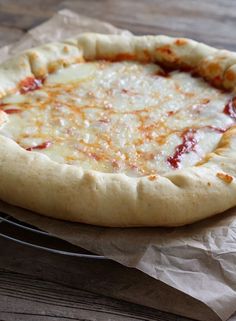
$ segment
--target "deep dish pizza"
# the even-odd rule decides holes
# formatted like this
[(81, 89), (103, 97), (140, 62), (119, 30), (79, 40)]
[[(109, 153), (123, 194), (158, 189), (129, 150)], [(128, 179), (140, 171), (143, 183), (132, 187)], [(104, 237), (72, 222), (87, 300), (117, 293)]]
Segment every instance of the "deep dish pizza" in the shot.
[(234, 90), (236, 83), (236, 53), (215, 49), (188, 39), (178, 39), (161, 36), (114, 36), (88, 34), (60, 43), (55, 43), (29, 50), (1, 65), (0, 74), (0, 200), (52, 217), (85, 223), (107, 226), (174, 226), (186, 224), (220, 213), (236, 205), (235, 163), (236, 157), (236, 97)]

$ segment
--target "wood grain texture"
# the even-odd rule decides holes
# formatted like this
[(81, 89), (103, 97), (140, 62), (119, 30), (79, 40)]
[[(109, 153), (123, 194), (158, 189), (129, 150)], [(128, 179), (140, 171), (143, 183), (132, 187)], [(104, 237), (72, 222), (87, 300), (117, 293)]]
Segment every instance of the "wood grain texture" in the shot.
[(137, 34), (164, 34), (168, 35), (189, 37), (219, 47), (224, 47), (228, 49), (236, 49), (236, 36), (233, 31), (236, 26), (236, 3), (232, 0), (226, 0), (222, 1), (218, 0), (202, 0), (198, 1), (194, 0), (183, 0), (179, 1), (173, 0), (139, 0), (133, 1), (121, 0), (117, 1), (109, 0), (102, 0), (98, 1), (94, 0), (85, 1), (67, 1), (61, 4), (60, 7), (65, 7), (87, 15), (101, 19), (105, 19), (118, 27), (127, 29)]
[[(54, 254), (28, 247), (6, 240), (0, 238), (0, 295), (6, 295), (6, 292), (2, 293), (1, 286), (3, 279), (10, 283), (13, 277), (10, 271), (21, 275), (20, 278), (29, 277), (29, 281), (22, 281), (33, 285), (37, 284), (38, 280), (44, 280), (50, 284), (60, 285), (67, 288), (67, 294), (72, 289), (87, 293), (96, 294), (97, 302), (104, 302), (104, 297), (111, 297), (117, 300), (110, 300), (106, 309), (107, 313), (111, 310), (118, 304), (121, 311), (130, 317), (130, 312), (137, 318), (143, 318), (148, 320), (169, 321), (189, 321), (191, 315), (195, 319), (199, 319), (204, 320), (204, 316), (208, 315), (208, 321), (215, 321), (215, 315), (210, 313), (209, 309), (203, 304), (189, 297), (188, 295), (181, 294), (177, 290), (169, 287), (163, 283), (153, 279), (137, 270), (125, 267), (117, 263), (108, 260), (104, 261), (83, 259)], [(173, 311), (174, 315), (149, 308), (154, 306), (161, 310), (168, 311)], [(30, 303), (32, 311), (37, 308), (36, 303)], [(0, 300), (0, 309), (5, 306), (6, 302)], [(181, 313), (189, 316), (189, 318), (177, 317)], [(22, 306), (27, 305), (27, 297), (25, 302)], [(18, 285), (20, 290), (22, 285)], [(122, 321), (126, 321), (125, 316)], [(8, 300), (14, 301), (14, 298)], [(41, 295), (39, 292), (39, 299)]]
[[(148, 0), (144, 1), (140, 0), (122, 0), (118, 1), (112, 0), (73, 0), (64, 2), (56, 0), (48, 0), (44, 1), (36, 0), (32, 1), (26, 0), (0, 0), (0, 26), (5, 27), (13, 27), (24, 31), (29, 29), (49, 18), (57, 9), (68, 8), (82, 14), (111, 22), (118, 27), (128, 29), (137, 34), (164, 34), (176, 36), (184, 36), (208, 43), (217, 47), (236, 50), (236, 35), (234, 31), (236, 26), (236, 3), (232, 0), (216, 1), (208, 0), (183, 0), (179, 1), (173, 0)], [(6, 33), (2, 37), (8, 38)]]
[[(90, 320), (96, 318), (98, 321), (108, 317), (115, 321), (125, 320), (130, 321), (140, 320), (145, 320), (148, 315), (149, 320), (162, 320), (154, 312), (152, 316), (144, 308), (91, 293), (86, 291), (74, 289), (28, 276), (22, 274), (9, 272), (0, 269), (0, 299), (1, 303), (0, 310), (0, 317), (9, 320), (20, 320), (18, 319), (29, 320), (33, 317), (37, 319), (51, 320), (55, 319), (76, 320)], [(177, 320), (173, 316), (172, 321)]]
[[(47, 19), (55, 12), (59, 9), (66, 8), (73, 10), (79, 13), (107, 21), (112, 23), (118, 27), (128, 29), (136, 34), (164, 34), (176, 36), (186, 36), (215, 46), (221, 48), (236, 50), (236, 35), (234, 31), (236, 26), (236, 2), (232, 0), (198, 0), (183, 0), (179, 1), (173, 0), (135, 0), (72, 0), (68, 1), (48, 0), (41, 1), (37, 0), (32, 1), (26, 0), (0, 0), (0, 26), (5, 27), (13, 27), (24, 31), (29, 29)], [(7, 40), (7, 34), (5, 36)]]
[[(118, 264), (109, 261), (105, 262), (86, 260), (68, 257), (52, 254), (39, 250), (22, 246), (0, 238), (0, 249), (1, 253), (0, 270), (0, 319), (7, 321), (32, 320), (42, 320), (46, 321), (59, 320), (77, 320), (98, 321), (102, 320), (123, 321), (142, 321), (146, 320), (155, 321), (191, 321), (190, 319), (159, 311), (139, 305), (126, 302), (122, 300), (113, 299), (98, 293), (112, 293), (113, 291), (120, 292), (125, 297), (124, 293), (129, 291), (130, 287), (129, 282), (124, 282), (128, 274), (130, 282), (140, 282), (140, 286), (149, 288), (147, 281), (142, 281), (141, 277), (142, 273), (137, 271), (137, 275), (132, 274), (132, 269), (124, 268)], [(192, 307), (188, 298), (185, 302), (187, 310)], [(173, 295), (168, 300), (174, 302)]]
[(17, 41), (24, 33), (22, 30), (12, 27), (4, 27), (0, 26), (0, 47), (1, 47), (7, 44)]

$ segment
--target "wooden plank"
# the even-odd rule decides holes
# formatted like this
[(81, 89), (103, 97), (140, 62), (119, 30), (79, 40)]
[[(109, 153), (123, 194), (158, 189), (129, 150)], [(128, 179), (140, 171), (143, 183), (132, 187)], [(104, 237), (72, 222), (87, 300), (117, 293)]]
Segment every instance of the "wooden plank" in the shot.
[[(111, 261), (91, 260), (82, 259), (49, 253), (44, 251), (20, 245), (0, 238), (1, 259), (0, 264), (0, 294), (2, 293), (1, 286), (5, 278), (8, 283), (14, 278), (14, 273), (4, 274), (4, 270), (26, 275), (29, 280), (25, 280), (23, 276), (20, 277), (19, 289), (30, 286), (31, 283), (34, 287), (38, 284), (36, 280), (45, 280), (50, 281), (50, 284), (60, 284), (64, 286), (73, 288), (77, 290), (99, 295), (98, 302), (104, 302), (104, 296), (108, 296), (117, 299), (132, 302), (132, 304), (122, 301), (110, 301), (108, 311), (118, 308), (130, 317), (131, 310), (136, 318), (145, 318), (149, 320), (176, 321), (176, 316), (147, 307), (143, 306), (146, 305), (167, 311), (171, 310), (178, 315), (183, 313), (186, 316), (191, 316), (197, 319), (203, 319), (207, 313), (209, 321), (215, 320), (215, 315), (209, 313), (210, 310), (203, 304), (177, 291), (158, 281), (153, 279), (134, 269), (124, 267), (117, 263)], [(190, 320), (180, 316), (178, 320), (185, 321)], [(50, 293), (52, 286), (50, 286), (49, 293), (51, 297), (55, 296)], [(4, 303), (0, 301), (0, 310)], [(36, 287), (33, 292), (37, 294)], [(4, 289), (9, 288), (8, 284)], [(142, 306), (133, 303), (143, 304)], [(7, 290), (3, 290), (5, 295)], [(32, 295), (28, 293), (28, 298)], [(125, 316), (122, 320), (126, 321)], [(13, 292), (18, 290), (14, 288)], [(19, 282), (14, 279), (15, 283)], [(25, 297), (25, 301), (29, 300)], [(21, 306), (28, 305), (26, 303)]]
[(27, 15), (19, 13), (11, 13), (1, 12), (0, 10), (0, 25), (5, 27), (9, 27), (14, 26), (12, 27), (20, 29), (24, 31), (25, 31), (34, 27), (41, 23), (51, 16), (51, 15), (39, 16), (36, 17), (31, 15)]
[(16, 41), (20, 39), (24, 33), (22, 30), (16, 28), (4, 27), (0, 26), (0, 47), (1, 47)]
[(26, 0), (19, 0), (21, 1), (11, 0), (6, 1), (4, 0), (0, 0), (0, 25), (2, 26), (13, 27), (21, 29), (26, 30), (30, 29), (41, 23), (52, 16), (58, 9), (58, 4), (61, 2), (57, 0), (48, 0), (44, 1), (36, 0), (32, 1)]
[(140, 306), (122, 301), (113, 299), (87, 291), (66, 287), (56, 283), (47, 281), (31, 276), (0, 269), (0, 318), (6, 321), (33, 320), (31, 319), (49, 321), (61, 319), (70, 320), (93, 320), (100, 321), (110, 319), (114, 321), (142, 321), (146, 320), (153, 321), (191, 321), (191, 320)]
[(231, 0), (222, 1), (202, 0), (198, 1), (192, 0), (180, 0), (182, 1), (170, 0), (166, 1), (160, 0), (145, 0), (147, 1), (138, 0), (134, 1), (130, 0), (108, 1), (85, 0), (75, 1), (71, 0), (62, 3), (59, 8), (68, 8), (85, 15), (108, 21), (120, 28), (128, 29), (136, 34), (164, 34), (168, 35), (189, 37), (219, 47), (236, 50), (236, 35), (233, 31), (236, 27), (236, 3)]
[[(96, 320), (101, 321), (109, 318), (115, 321), (121, 321), (125, 319), (127, 321), (141, 321), (146, 319), (149, 314), (149, 320), (169, 320), (164, 318), (159, 318), (158, 313), (150, 315), (146, 308), (109, 298), (86, 291), (74, 289), (57, 284), (21, 274), (0, 270), (0, 318), (11, 321), (15, 320), (19, 321), (20, 319), (25, 320), (42, 320), (48, 321), (61, 319), (70, 320)], [(174, 315), (169, 321), (177, 320)]]
[(32, 1), (26, 0), (19, 0), (21, 1), (13, 0), (0, 0), (0, 11), (3, 13), (16, 14), (25, 15), (37, 17), (43, 17), (41, 16), (47, 17), (51, 15), (57, 11), (58, 5), (63, 1), (61, 0), (43, 0), (45, 1), (37, 0)]
[(232, 0), (226, 0), (223, 2), (219, 0), (214, 1), (210, 0), (183, 0), (179, 1), (171, 0), (167, 1), (159, 0), (148, 0), (144, 1), (140, 0), (122, 0), (118, 1), (112, 0), (73, 0), (62, 2), (63, 1), (51, 0), (43, 1), (37, 0), (30, 2), (26, 0), (17, 1), (13, 0), (0, 0), (0, 26), (14, 27), (26, 30), (40, 23), (51, 16), (57, 9), (68, 8), (79, 13), (107, 21), (112, 23), (118, 27), (128, 29), (137, 34), (164, 34), (176, 36), (186, 36), (219, 47), (236, 50), (236, 35), (234, 31), (236, 26), (236, 3)]

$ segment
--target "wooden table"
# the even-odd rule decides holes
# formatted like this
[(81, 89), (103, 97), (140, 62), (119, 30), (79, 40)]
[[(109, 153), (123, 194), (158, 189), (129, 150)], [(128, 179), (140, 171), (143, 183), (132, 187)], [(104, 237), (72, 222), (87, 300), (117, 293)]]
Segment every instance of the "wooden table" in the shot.
[[(98, 290), (96, 284), (91, 284), (90, 276), (78, 272), (79, 280), (76, 288), (66, 286), (64, 278), (67, 262), (63, 256), (46, 253), (42, 251), (26, 247), (0, 238), (0, 321), (41, 320), (47, 321), (62, 320), (111, 320), (116, 321), (121, 320), (125, 321), (134, 320), (185, 321), (189, 319), (107, 297), (101, 294), (95, 294)], [(136, 34), (163, 34), (190, 37), (221, 48), (236, 50), (236, 2), (232, 0), (178, 0), (134, 0), (98, 0), (61, 1), (55, 0), (0, 0), (0, 46), (16, 41), (29, 29), (48, 19), (59, 9), (67, 8), (86, 15), (110, 22), (118, 27), (129, 30)], [(85, 266), (84, 270), (99, 269), (110, 270), (115, 269), (116, 264), (111, 262), (78, 261), (69, 264), (77, 264), (78, 268)], [(55, 273), (55, 281), (47, 281), (49, 274)], [(54, 266), (54, 273), (46, 268), (50, 265)], [(90, 280), (90, 288), (86, 285)], [(0, 224), (0, 231), (4, 229)], [(101, 282), (98, 287), (103, 287)]]

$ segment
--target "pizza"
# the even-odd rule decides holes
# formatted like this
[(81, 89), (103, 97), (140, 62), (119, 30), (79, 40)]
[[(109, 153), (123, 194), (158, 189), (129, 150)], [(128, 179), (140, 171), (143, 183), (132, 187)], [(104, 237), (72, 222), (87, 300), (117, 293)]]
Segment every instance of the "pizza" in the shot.
[(236, 54), (225, 50), (219, 50), (189, 39), (160, 36), (134, 36), (83, 34), (74, 39), (30, 49), (0, 65), (0, 200), (54, 218), (96, 225), (116, 227), (147, 226), (178, 226), (192, 223), (222, 212), (236, 205), (236, 97), (234, 93), (236, 85)]

